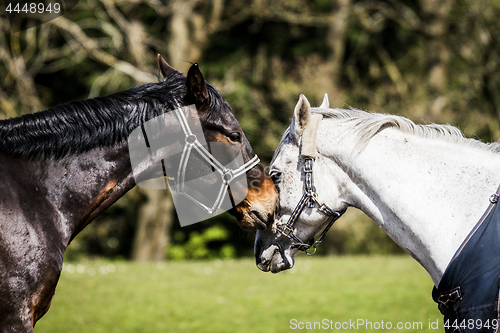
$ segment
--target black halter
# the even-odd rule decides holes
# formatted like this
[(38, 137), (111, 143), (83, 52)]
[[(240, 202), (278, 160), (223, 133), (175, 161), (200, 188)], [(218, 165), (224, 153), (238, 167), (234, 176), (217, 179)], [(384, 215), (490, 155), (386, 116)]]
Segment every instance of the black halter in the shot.
[[(312, 173), (313, 169), (313, 159), (312, 155), (315, 153), (305, 154), (303, 151), (302, 156), (304, 163), (304, 170), (305, 174), (304, 185), (304, 193), (289, 219), (287, 223), (283, 225), (277, 225), (276, 230), (288, 238), (292, 243), (291, 248), (295, 248), (305, 252), (309, 255), (315, 254), (317, 246), (322, 242), (326, 234), (337, 219), (338, 220), (346, 210), (339, 211), (335, 211), (327, 206), (327, 205), (318, 201), (318, 197), (313, 182), (313, 177)], [(316, 202), (317, 203), (320, 211), (326, 215), (331, 217), (331, 219), (316, 241), (314, 241), (314, 236), (309, 243), (305, 243), (301, 240), (293, 233), (294, 229), (294, 224), (307, 204), (307, 208), (313, 208)], [(314, 250), (312, 253), (306, 251), (313, 246)], [(314, 128), (314, 134), (311, 139), (315, 141), (315, 134), (316, 128)], [(316, 123), (316, 127), (319, 122), (320, 118)]]

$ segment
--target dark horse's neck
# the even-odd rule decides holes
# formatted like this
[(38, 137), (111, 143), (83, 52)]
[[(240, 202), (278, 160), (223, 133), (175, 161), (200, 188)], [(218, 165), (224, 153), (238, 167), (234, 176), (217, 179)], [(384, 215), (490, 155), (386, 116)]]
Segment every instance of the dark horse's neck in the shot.
[[(9, 201), (13, 211), (21, 211), (24, 219), (32, 224), (35, 232), (39, 228), (50, 228), (52, 237), (50, 241), (62, 255), (69, 242), (92, 220), (135, 185), (128, 157), (128, 148), (125, 141), (121, 144), (117, 144), (114, 149), (100, 148), (91, 150), (81, 154), (66, 156), (60, 159), (27, 159), (23, 157), (17, 157), (0, 155), (0, 173), (5, 181), (0, 188), (0, 195), (6, 194), (17, 199)], [(41, 231), (38, 235), (48, 235)], [(38, 200), (29, 200), (35, 196)], [(23, 204), (32, 202), (28, 205)]]
[[(26, 195), (36, 195), (40, 193), (51, 202), (46, 209), (56, 209), (59, 216), (49, 220), (57, 221), (56, 226), (61, 236), (62, 246), (66, 247), (73, 238), (93, 219), (135, 185), (129, 157), (127, 138), (131, 131), (150, 118), (165, 112), (167, 108), (172, 108), (180, 102), (173, 99), (173, 90), (182, 88), (180, 80), (169, 82), (164, 82), (139, 86), (113, 95), (65, 104), (40, 112), (0, 122), (0, 163), (5, 168), (4, 173), (12, 173), (8, 179), (17, 179), (25, 184), (24, 188), (32, 188)], [(183, 91), (174, 91), (177, 96), (182, 95)]]
[[(20, 323), (8, 323), (10, 317), (23, 322), (23, 331), (30, 331), (30, 326), (47, 311), (62, 267), (64, 251), (72, 239), (90, 222), (135, 185), (128, 150), (128, 134), (147, 120), (165, 112), (184, 102), (176, 100), (171, 96), (182, 98), (185, 94), (185, 78), (171, 77), (160, 83), (139, 86), (110, 96), (65, 104), (31, 115), (0, 121), (0, 231), (0, 311), (0, 330)], [(23, 276), (23, 280), (16, 280), (15, 276)], [(24, 316), (20, 309), (27, 312)]]

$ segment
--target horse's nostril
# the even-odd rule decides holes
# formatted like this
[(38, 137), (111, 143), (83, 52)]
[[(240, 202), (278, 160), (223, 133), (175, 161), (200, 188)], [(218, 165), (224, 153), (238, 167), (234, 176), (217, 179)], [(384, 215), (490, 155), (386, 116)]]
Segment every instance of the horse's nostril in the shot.
[(254, 223), (258, 230), (265, 230), (267, 227), (266, 221), (262, 215), (261, 214), (261, 213), (255, 210), (253, 210), (250, 212), (250, 216), (252, 216)]

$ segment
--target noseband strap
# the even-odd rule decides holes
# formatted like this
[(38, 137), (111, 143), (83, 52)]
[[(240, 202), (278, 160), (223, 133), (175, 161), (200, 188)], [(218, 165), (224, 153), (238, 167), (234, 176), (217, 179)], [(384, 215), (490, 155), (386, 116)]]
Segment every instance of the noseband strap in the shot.
[[(337, 219), (338, 220), (346, 210), (336, 211), (332, 209), (325, 204), (318, 201), (318, 197), (313, 182), (313, 162), (316, 152), (315, 142), (317, 129), (322, 116), (318, 114), (312, 115), (308, 125), (304, 131), (303, 138), (303, 150), (301, 156), (304, 162), (303, 170), (305, 174), (304, 183), (304, 192), (302, 196), (286, 224), (277, 225), (276, 230), (289, 239), (292, 243), (291, 248), (295, 248), (305, 252), (309, 255), (315, 254), (317, 246), (322, 242), (326, 234)], [(319, 211), (328, 216), (330, 220), (328, 224), (315, 242), (313, 237), (310, 243), (305, 243), (294, 234), (294, 226), (298, 218), (305, 207), (312, 208), (317, 204)], [(306, 251), (312, 246), (314, 250), (312, 253)]]

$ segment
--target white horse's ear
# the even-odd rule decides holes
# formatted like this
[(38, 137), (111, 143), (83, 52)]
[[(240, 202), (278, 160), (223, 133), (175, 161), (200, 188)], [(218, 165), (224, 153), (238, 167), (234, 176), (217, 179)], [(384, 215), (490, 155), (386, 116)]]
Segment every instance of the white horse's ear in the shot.
[(305, 96), (301, 94), (298, 101), (297, 105), (295, 106), (293, 120), (293, 130), (295, 135), (300, 136), (309, 121), (310, 116), (311, 112), (310, 108), (310, 104)]
[(325, 93), (323, 101), (320, 107), (321, 108), (329, 108), (329, 100), (327, 94)]

